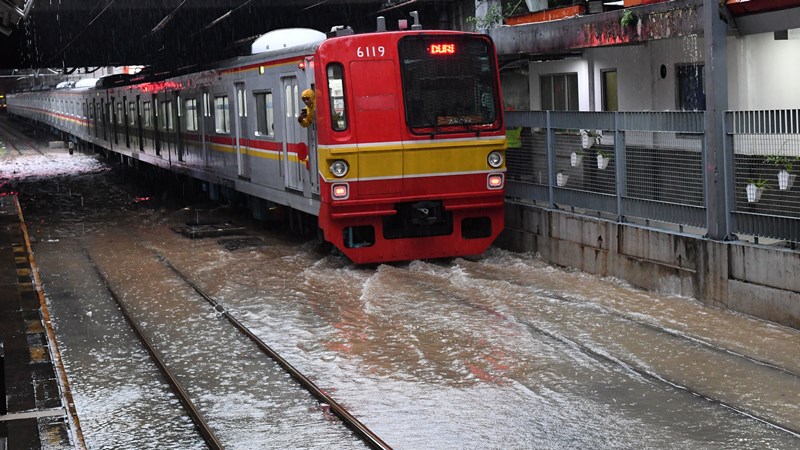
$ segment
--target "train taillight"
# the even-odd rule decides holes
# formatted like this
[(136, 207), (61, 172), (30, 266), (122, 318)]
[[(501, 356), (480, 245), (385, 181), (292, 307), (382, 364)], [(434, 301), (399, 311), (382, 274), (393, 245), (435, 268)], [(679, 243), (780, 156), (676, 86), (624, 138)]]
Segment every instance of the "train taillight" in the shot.
[(349, 185), (346, 183), (338, 183), (332, 185), (331, 189), (331, 193), (334, 200), (344, 200), (349, 198)]
[(487, 179), (487, 188), (491, 190), (495, 190), (502, 189), (504, 184), (504, 178), (503, 174), (490, 174)]

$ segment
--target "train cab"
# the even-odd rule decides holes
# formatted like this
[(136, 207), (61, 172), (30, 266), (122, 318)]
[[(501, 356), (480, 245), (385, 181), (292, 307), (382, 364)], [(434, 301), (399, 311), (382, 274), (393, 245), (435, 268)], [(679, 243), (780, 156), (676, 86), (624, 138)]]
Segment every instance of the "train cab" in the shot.
[(496, 59), (492, 41), (486, 35), (441, 31), (388, 32), (332, 38), (322, 42), (315, 56), (319, 169), (322, 184), (319, 220), (326, 238), (357, 263), (478, 254), (484, 251), (502, 230), (506, 141)]

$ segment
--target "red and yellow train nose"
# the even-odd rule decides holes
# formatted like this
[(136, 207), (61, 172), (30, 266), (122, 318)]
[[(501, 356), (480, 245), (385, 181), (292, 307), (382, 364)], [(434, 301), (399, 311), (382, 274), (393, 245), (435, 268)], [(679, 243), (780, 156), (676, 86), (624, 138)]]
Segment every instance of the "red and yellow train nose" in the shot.
[(374, 143), (367, 150), (357, 147), (320, 147), (320, 176), (329, 189), (323, 188), (319, 222), (326, 238), (356, 263), (481, 254), (502, 231), (505, 176), (505, 140), (502, 136), (479, 139), (456, 139), (379, 145)]

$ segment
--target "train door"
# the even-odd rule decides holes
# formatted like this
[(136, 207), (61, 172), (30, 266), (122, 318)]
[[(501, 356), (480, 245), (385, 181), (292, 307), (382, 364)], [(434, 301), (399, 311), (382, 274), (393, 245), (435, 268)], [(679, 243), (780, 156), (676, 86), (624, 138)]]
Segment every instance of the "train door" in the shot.
[(184, 114), (182, 100), (180, 95), (177, 92), (173, 102), (175, 106), (175, 122), (174, 131), (176, 152), (178, 160), (182, 162), (185, 161), (185, 157), (184, 153), (185, 151), (183, 139), (183, 132), (185, 129), (183, 121), (184, 121)]
[(235, 84), (236, 94), (236, 109), (235, 113), (237, 118), (235, 126), (235, 146), (237, 157), (238, 176), (249, 180), (251, 175), (251, 169), (249, 147), (250, 137), (247, 120), (248, 113), (247, 108), (247, 102), (245, 85), (242, 81)]
[(162, 123), (162, 118), (163, 114), (161, 111), (161, 103), (157, 95), (153, 93), (152, 100), (152, 106), (154, 114), (153, 128), (154, 130), (154, 139), (155, 153), (157, 156), (161, 156), (162, 140), (162, 132), (163, 128)]
[(139, 148), (139, 152), (144, 152), (144, 133), (143, 126), (144, 128), (143, 120), (141, 96), (137, 94), (136, 99), (136, 108), (137, 124), (137, 128), (136, 132), (138, 136)]
[(161, 148), (161, 151), (166, 153), (167, 158), (171, 160), (171, 156), (176, 147), (175, 128), (175, 116), (176, 112), (174, 106), (174, 100), (172, 99), (170, 94), (165, 94), (159, 105), (159, 121)]
[(209, 166), (210, 148), (209, 136), (214, 128), (210, 95), (207, 89), (205, 87), (202, 91), (202, 114), (200, 122), (200, 131), (202, 142), (203, 161), (205, 166)]
[(126, 97), (122, 97), (117, 100), (116, 105), (118, 142), (126, 147), (130, 146), (128, 137), (127, 112)]
[(107, 126), (106, 103), (102, 98), (100, 101), (100, 112), (99, 110), (102, 133), (102, 137), (103, 141), (108, 141), (107, 132)]
[[(359, 60), (350, 63), (350, 76), (352, 83), (354, 124), (359, 143), (375, 143), (379, 142), (396, 143), (402, 142), (400, 108), (396, 85), (393, 81), (397, 79), (397, 71), (394, 60)], [(386, 194), (400, 192), (403, 186), (404, 158), (402, 147), (388, 144), (386, 151), (359, 152), (359, 169), (374, 173), (380, 172), (390, 177), (382, 183), (377, 183), (369, 189), (371, 194)]]
[[(284, 114), (284, 136), (282, 153), (285, 178), (285, 185), (287, 188), (303, 190), (303, 172), (306, 170), (304, 165), (297, 163), (296, 158), (298, 144), (303, 144), (307, 146), (308, 134), (308, 130), (300, 126), (297, 120), (300, 112), (300, 93), (297, 78), (293, 76), (282, 77)], [(295, 156), (295, 161), (291, 160), (293, 154)], [(289, 150), (296, 150), (292, 155)]]

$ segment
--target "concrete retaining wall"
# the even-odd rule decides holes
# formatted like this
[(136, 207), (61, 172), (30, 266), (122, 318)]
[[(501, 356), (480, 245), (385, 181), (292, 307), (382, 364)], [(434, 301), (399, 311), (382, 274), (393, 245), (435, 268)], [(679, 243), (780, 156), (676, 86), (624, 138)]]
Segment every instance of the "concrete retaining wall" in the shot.
[(800, 328), (800, 252), (787, 249), (740, 242), (716, 242), (696, 236), (626, 224), (524, 204), (506, 203), (506, 228), (497, 242), (498, 246), (512, 251), (537, 252), (546, 260), (554, 264), (579, 269), (589, 273), (620, 278), (647, 290), (693, 297), (707, 304), (731, 309), (796, 328)]

